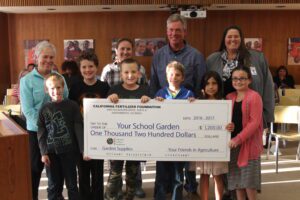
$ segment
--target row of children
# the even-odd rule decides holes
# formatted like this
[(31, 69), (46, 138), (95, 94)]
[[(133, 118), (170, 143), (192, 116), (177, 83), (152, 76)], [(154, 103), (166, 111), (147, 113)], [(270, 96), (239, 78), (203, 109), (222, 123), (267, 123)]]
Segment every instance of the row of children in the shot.
[[(63, 181), (65, 178), (69, 199), (79, 199), (79, 193), (82, 199), (96, 199), (95, 196), (103, 196), (103, 160), (93, 160), (79, 155), (83, 150), (82, 116), (78, 107), (82, 105), (83, 97), (102, 98), (108, 97), (113, 103), (117, 103), (120, 98), (130, 98), (141, 99), (142, 104), (150, 100), (149, 90), (147, 86), (136, 84), (141, 75), (138, 63), (132, 59), (126, 59), (120, 63), (122, 83), (109, 89), (107, 84), (98, 80), (96, 76), (98, 60), (95, 54), (82, 54), (79, 59), (80, 70), (84, 80), (78, 83), (70, 93), (69, 98), (76, 101), (78, 105), (71, 101), (64, 98), (64, 79), (56, 73), (50, 75), (46, 78), (45, 85), (52, 102), (44, 104), (40, 111), (38, 125), (38, 140), (42, 155), (42, 161), (45, 163), (49, 180), (48, 199), (60, 199)], [(227, 98), (233, 100), (233, 123), (227, 124), (227, 130), (234, 133), (228, 147), (232, 148), (228, 177), (228, 188), (232, 190), (237, 189), (238, 199), (244, 199), (245, 195), (250, 199), (255, 199), (256, 191), (260, 189), (260, 163), (259, 156), (261, 152), (262, 115), (262, 104), (260, 96), (248, 87), (251, 82), (251, 74), (248, 68), (241, 66), (234, 69), (232, 73), (232, 83), (237, 92), (229, 94)], [(194, 93), (181, 85), (184, 79), (184, 66), (176, 61), (171, 61), (166, 68), (168, 87), (160, 89), (156, 95), (156, 100), (171, 99), (188, 99), (193, 102)], [(164, 178), (164, 173), (170, 169), (174, 171), (172, 177), (173, 185), (172, 192), (178, 193), (177, 198), (182, 200), (182, 184), (177, 176), (183, 176), (183, 162), (157, 162), (157, 169), (155, 188), (155, 199), (166, 199), (165, 192), (168, 184)], [(213, 173), (216, 188), (215, 193), (217, 199), (221, 199), (224, 188), (221, 175), (228, 172), (228, 163), (208, 162), (195, 163), (201, 168), (201, 177), (200, 186), (202, 199), (208, 199), (208, 185), (209, 175)], [(216, 72), (211, 71), (206, 73), (202, 81), (202, 91), (197, 91), (200, 98), (213, 100), (222, 98), (222, 80)], [(110, 172), (104, 197), (108, 199), (118, 199), (118, 193), (120, 186), (123, 165), (124, 161), (111, 161)], [(133, 199), (134, 195), (139, 162), (135, 161), (126, 161), (126, 194), (125, 199)], [(80, 159), (78, 167), (80, 193), (77, 188), (77, 176), (76, 171), (77, 159)], [(90, 187), (90, 172), (92, 176), (92, 183)]]

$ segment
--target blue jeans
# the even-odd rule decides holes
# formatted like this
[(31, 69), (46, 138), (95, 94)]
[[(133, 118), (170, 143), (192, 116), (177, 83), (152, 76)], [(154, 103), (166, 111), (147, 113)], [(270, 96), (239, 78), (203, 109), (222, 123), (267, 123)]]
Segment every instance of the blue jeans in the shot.
[(50, 161), (50, 166), (48, 167), (46, 166), (47, 173), (48, 179), (48, 192), (48, 199), (51, 200), (56, 200), (60, 198), (61, 196), (61, 184), (65, 178), (68, 194), (68, 198), (71, 200), (79, 200), (79, 194), (77, 184), (77, 176), (76, 165), (78, 161), (79, 153), (68, 152), (68, 153), (57, 154), (53, 153), (48, 154)]
[(155, 192), (154, 196), (155, 200), (165, 200), (166, 198), (166, 194), (168, 191), (168, 187), (171, 182), (172, 200), (182, 200), (183, 198), (182, 191), (183, 193), (183, 170), (185, 163), (186, 162), (174, 162), (158, 161), (156, 164), (156, 171), (155, 188)]

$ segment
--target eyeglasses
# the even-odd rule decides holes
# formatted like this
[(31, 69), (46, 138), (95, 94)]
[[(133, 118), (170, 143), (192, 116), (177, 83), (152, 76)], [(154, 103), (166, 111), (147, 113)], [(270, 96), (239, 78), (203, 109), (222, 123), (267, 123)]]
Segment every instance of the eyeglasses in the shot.
[(233, 82), (237, 82), (238, 81), (243, 82), (247, 80), (248, 80), (248, 78), (242, 77), (241, 78), (233, 77), (232, 80)]

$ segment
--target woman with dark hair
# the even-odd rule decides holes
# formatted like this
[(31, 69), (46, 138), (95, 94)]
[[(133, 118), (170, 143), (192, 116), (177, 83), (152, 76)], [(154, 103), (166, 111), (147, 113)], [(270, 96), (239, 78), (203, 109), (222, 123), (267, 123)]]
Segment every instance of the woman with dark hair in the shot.
[(219, 51), (212, 53), (207, 59), (207, 66), (208, 70), (212, 70), (218, 72), (222, 78), (223, 82), (223, 93), (224, 97), (229, 93), (235, 90), (230, 82), (232, 82), (231, 78), (232, 70), (239, 65), (243, 65), (249, 68), (251, 72), (252, 76), (252, 82), (249, 87), (258, 92), (261, 96), (263, 100), (263, 111), (264, 127), (266, 128), (267, 122), (273, 121), (274, 105), (274, 89), (273, 82), (271, 74), (269, 70), (269, 66), (265, 58), (263, 53), (253, 50), (248, 50), (244, 43), (244, 37), (242, 32), (239, 27), (234, 25), (226, 28), (223, 34), (221, 43)]
[(292, 76), (288, 74), (288, 70), (285, 66), (281, 66), (277, 69), (276, 74), (277, 75), (273, 78), (275, 85), (276, 83), (277, 88), (295, 88), (295, 84), (294, 80)]
[(244, 36), (241, 30), (238, 26), (234, 25), (226, 28), (223, 33), (222, 40), (220, 46), (219, 51), (215, 52), (208, 57), (206, 62), (208, 70), (212, 70), (218, 72), (222, 78), (223, 82), (223, 93), (224, 97), (235, 90), (232, 85), (232, 71), (240, 65), (242, 65), (249, 68), (252, 76), (252, 81), (250, 85), (250, 88), (259, 93), (262, 99), (263, 103), (263, 124), (265, 129), (269, 128), (268, 127), (268, 123), (272, 122), (274, 118), (274, 107), (275, 103), (274, 96), (274, 89), (272, 77), (269, 68), (268, 64), (265, 58), (263, 53), (255, 50), (248, 50), (245, 45), (244, 40)]

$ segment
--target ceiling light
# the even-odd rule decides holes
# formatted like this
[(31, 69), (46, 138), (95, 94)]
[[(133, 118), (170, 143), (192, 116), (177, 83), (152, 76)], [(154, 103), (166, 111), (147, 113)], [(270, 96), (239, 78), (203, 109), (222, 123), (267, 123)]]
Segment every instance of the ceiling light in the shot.
[(102, 9), (107, 10), (111, 9), (111, 7), (102, 7)]
[(279, 8), (285, 8), (287, 6), (283, 5), (277, 5), (274, 7)]
[(55, 8), (47, 8), (48, 11), (55, 11), (57, 9)]
[(227, 8), (227, 6), (223, 5), (217, 5), (216, 8), (221, 8), (219, 9), (223, 8)]

